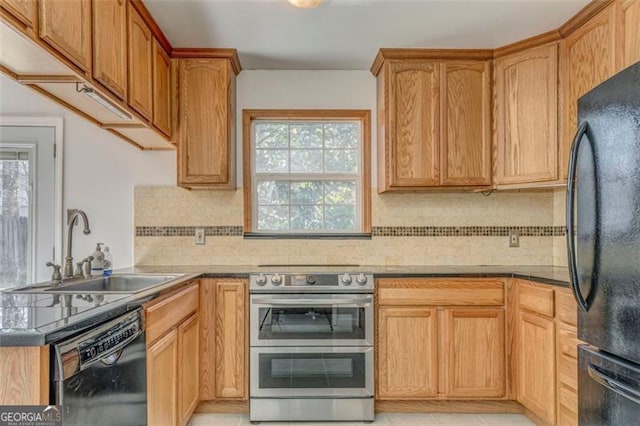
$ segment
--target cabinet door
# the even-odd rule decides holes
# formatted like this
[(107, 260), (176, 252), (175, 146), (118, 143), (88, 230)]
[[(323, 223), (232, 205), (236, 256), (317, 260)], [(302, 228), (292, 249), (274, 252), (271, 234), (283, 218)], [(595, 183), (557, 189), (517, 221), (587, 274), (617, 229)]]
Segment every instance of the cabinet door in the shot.
[(561, 43), (562, 91), (562, 128), (560, 148), (561, 172), (561, 178), (566, 179), (568, 168), (568, 157), (574, 135), (577, 129), (577, 101), (583, 95), (615, 73), (617, 69), (616, 46), (616, 13), (617, 3), (613, 3), (571, 34)]
[(622, 10), (622, 19), (623, 41), (624, 45), (623, 54), (623, 66), (627, 67), (639, 61), (640, 61), (640, 0), (622, 0), (621, 4)]
[(178, 394), (179, 402), (178, 411), (179, 424), (187, 424), (198, 403), (199, 395), (199, 317), (197, 314), (192, 316), (184, 322), (178, 328), (179, 370), (178, 381), (179, 379)]
[(385, 159), (388, 177), (388, 185), (392, 187), (421, 187), (436, 186), (440, 184), (439, 173), (440, 120), (439, 115), (439, 64), (419, 61), (404, 62), (400, 61), (390, 61), (388, 72), (387, 134), (385, 144)]
[(125, 99), (126, 94), (127, 74), (127, 0), (93, 0), (93, 77), (121, 99)]
[(177, 393), (178, 379), (177, 375), (178, 363), (178, 345), (177, 330), (175, 329), (147, 348), (147, 424), (152, 425), (177, 425)]
[(495, 170), (495, 184), (527, 183), (557, 180), (557, 157), (558, 149), (557, 126), (557, 104), (558, 100), (557, 77), (557, 44), (550, 44), (496, 59), (495, 64), (496, 116), (496, 138), (497, 146)]
[(91, 28), (92, 24), (91, 13), (91, 0), (39, 0), (39, 34), (41, 38), (83, 71), (89, 72), (91, 64)]
[(171, 137), (171, 98), (170, 94), (171, 76), (171, 61), (168, 55), (157, 41), (154, 38), (153, 49), (153, 121), (154, 125), (168, 136)]
[(215, 388), (217, 398), (247, 398), (247, 385), (248, 381), (247, 370), (247, 310), (246, 285), (245, 281), (222, 281), (216, 283), (216, 344), (215, 348), (216, 368)]
[(418, 399), (436, 396), (438, 392), (438, 354), (437, 313), (435, 309), (422, 308), (380, 307), (378, 311), (377, 399)]
[(152, 46), (153, 38), (150, 30), (142, 18), (136, 10), (132, 3), (128, 3), (128, 104), (149, 121), (152, 117)]
[(181, 59), (180, 64), (180, 100), (181, 104), (180, 137), (178, 151), (179, 185), (191, 187), (213, 187), (230, 188), (234, 187), (233, 174), (233, 151), (234, 95), (233, 91), (234, 75), (227, 60), (223, 59)]
[(504, 396), (505, 390), (505, 333), (504, 312), (502, 308), (486, 309), (453, 308), (445, 311), (446, 322), (444, 339), (445, 343), (442, 353), (445, 364), (445, 394), (450, 397), (465, 397), (495, 398)]
[(462, 61), (441, 63), (441, 87), (442, 142), (441, 147), (441, 184), (446, 185), (487, 185), (491, 183), (491, 95), (490, 62)]
[(527, 408), (549, 423), (553, 424), (555, 419), (555, 332), (553, 320), (522, 312), (518, 313), (518, 330), (517, 339), (518, 354), (517, 389), (517, 400)]
[(578, 371), (577, 348), (579, 342), (577, 338), (577, 329), (573, 326), (559, 322), (556, 324), (557, 362), (557, 397), (558, 423), (562, 425), (578, 425), (578, 407), (577, 402), (578, 380)]
[(0, 6), (6, 10), (28, 28), (34, 29), (37, 15), (37, 5), (36, 0), (0, 0)]

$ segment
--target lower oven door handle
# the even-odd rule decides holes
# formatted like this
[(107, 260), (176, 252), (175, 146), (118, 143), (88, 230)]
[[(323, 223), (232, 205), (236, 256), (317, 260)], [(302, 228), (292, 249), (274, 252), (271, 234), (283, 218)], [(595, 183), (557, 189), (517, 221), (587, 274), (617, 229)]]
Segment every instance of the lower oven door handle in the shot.
[(366, 306), (372, 303), (372, 298), (355, 298), (353, 299), (253, 299), (251, 303), (256, 304), (274, 306), (308, 306), (331, 305), (351, 305)]

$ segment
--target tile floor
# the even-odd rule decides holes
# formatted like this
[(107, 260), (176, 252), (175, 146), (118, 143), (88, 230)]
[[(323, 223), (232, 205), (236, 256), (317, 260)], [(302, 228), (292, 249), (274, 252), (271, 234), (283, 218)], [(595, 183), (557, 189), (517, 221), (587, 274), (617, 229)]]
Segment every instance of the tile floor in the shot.
[[(467, 425), (472, 426), (535, 426), (534, 422), (522, 415), (516, 414), (447, 414), (433, 413), (425, 414), (391, 413), (381, 413), (376, 415), (376, 420), (372, 423), (350, 422), (271, 422), (259, 423), (264, 426), (277, 426), (290, 425), (313, 426), (344, 426), (367, 425), (394, 426), (423, 426), (438, 425), (461, 426)], [(188, 426), (243, 426), (250, 425), (248, 415), (236, 414), (195, 414), (191, 420)]]

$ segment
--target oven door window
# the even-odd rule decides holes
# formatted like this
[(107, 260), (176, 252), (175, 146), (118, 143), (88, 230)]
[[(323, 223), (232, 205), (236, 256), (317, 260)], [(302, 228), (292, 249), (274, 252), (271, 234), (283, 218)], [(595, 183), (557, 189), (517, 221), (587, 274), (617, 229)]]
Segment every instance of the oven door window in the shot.
[(364, 388), (366, 384), (365, 363), (365, 353), (260, 353), (259, 358), (259, 389), (326, 388)]
[(334, 307), (330, 306), (324, 307), (319, 307), (262, 307), (258, 309), (258, 323), (259, 329), (258, 336), (259, 340), (272, 340), (276, 339), (283, 340), (316, 339), (321, 340), (332, 339), (347, 340), (357, 340), (365, 338), (365, 307)]

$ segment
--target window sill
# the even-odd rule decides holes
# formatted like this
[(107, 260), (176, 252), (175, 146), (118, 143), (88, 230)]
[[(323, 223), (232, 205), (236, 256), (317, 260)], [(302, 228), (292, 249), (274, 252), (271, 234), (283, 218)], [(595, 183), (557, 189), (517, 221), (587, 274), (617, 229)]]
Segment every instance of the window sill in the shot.
[(264, 233), (246, 232), (242, 235), (244, 239), (316, 239), (337, 240), (356, 239), (369, 240), (373, 237), (371, 233)]

